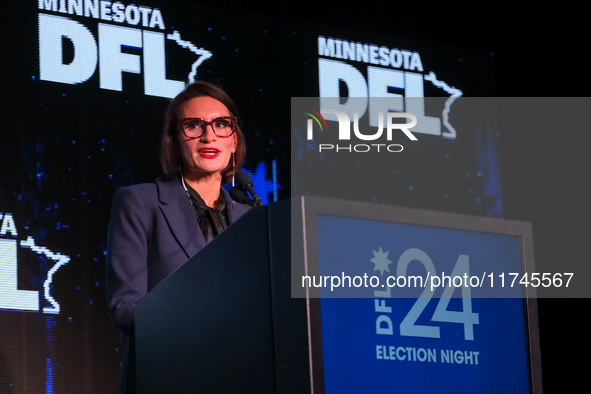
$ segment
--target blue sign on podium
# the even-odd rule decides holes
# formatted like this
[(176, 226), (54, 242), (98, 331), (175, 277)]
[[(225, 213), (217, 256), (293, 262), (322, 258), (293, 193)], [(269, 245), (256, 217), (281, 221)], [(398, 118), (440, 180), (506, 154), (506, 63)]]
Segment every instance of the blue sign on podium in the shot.
[(310, 290), (311, 361), (313, 368), (313, 393), (377, 393), (392, 392), (415, 393), (533, 393), (541, 388), (537, 320), (531, 292), (519, 283), (525, 273), (533, 272), (531, 227), (528, 223), (318, 198), (305, 197), (305, 206), (307, 275), (301, 280)]

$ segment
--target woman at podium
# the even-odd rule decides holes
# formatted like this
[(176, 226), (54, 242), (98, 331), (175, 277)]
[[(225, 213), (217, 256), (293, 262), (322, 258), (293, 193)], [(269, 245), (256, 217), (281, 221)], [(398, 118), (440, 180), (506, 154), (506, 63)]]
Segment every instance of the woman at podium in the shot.
[(107, 254), (107, 298), (110, 315), (115, 326), (129, 337), (126, 361), (126, 370), (122, 384), (124, 392), (135, 392), (134, 371), (134, 304), (163, 279), (203, 248), (206, 244), (250, 209), (248, 205), (233, 201), (222, 185), (231, 181), (235, 172), (241, 167), (245, 154), (245, 140), (238, 123), (236, 106), (227, 94), (218, 86), (205, 82), (196, 82), (189, 85), (171, 101), (166, 113), (161, 143), (161, 163), (165, 174), (151, 183), (135, 185), (118, 189), (114, 196), (109, 227)]

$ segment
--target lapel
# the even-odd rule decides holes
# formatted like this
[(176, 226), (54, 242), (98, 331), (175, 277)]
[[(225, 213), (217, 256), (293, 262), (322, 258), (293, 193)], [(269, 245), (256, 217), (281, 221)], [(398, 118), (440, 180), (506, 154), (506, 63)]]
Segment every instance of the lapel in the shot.
[(186, 193), (180, 182), (177, 178), (169, 179), (164, 177), (156, 178), (160, 208), (165, 217), (171, 232), (187, 256), (187, 259), (191, 257), (204, 247), (206, 243), (193, 210)]
[(230, 196), (226, 189), (222, 187), (222, 191), (225, 195), (226, 206), (226, 210), (228, 217), (229, 225), (233, 224), (241, 215), (240, 214), (235, 208), (235, 202)]

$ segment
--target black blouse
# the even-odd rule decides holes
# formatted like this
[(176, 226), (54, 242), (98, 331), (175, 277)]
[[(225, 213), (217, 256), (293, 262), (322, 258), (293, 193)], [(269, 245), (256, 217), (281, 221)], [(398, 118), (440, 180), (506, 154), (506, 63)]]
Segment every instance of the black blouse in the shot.
[(195, 210), (196, 216), (205, 239), (208, 243), (228, 227), (228, 221), (226, 207), (225, 194), (220, 189), (220, 195), (218, 200), (216, 201), (217, 209), (211, 208), (206, 204), (197, 191), (196, 191), (187, 184), (186, 185), (191, 204)]

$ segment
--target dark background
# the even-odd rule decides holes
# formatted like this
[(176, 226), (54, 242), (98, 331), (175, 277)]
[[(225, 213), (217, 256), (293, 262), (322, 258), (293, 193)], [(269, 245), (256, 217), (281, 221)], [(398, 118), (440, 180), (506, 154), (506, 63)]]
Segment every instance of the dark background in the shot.
[[(114, 388), (121, 351), (121, 337), (110, 327), (104, 304), (103, 259), (105, 233), (112, 193), (118, 186), (151, 180), (159, 173), (155, 149), (158, 137), (149, 133), (160, 120), (166, 104), (164, 99), (146, 98), (140, 93), (123, 94), (98, 89), (97, 75), (83, 86), (56, 85), (53, 90), (30, 78), (38, 73), (38, 50), (30, 45), (37, 41), (36, 0), (19, 4), (3, 2), (2, 46), (8, 55), (3, 58), (3, 127), (0, 147), (3, 158), (0, 176), (0, 211), (15, 213), (20, 236), (27, 234), (48, 245), (56, 245), (73, 258), (63, 273), (76, 280), (57, 282), (55, 299), (65, 299), (64, 314), (53, 319), (43, 314), (18, 314), (21, 326), (56, 326), (53, 342), (68, 345), (50, 349), (49, 356), (62, 362), (56, 366), (56, 393), (67, 392), (109, 392)], [(292, 60), (306, 59), (305, 49), (299, 48), (299, 34), (285, 35), (285, 48), (290, 48), (290, 53), (263, 52), (258, 44), (267, 38), (251, 33), (261, 27), (280, 35), (289, 30), (358, 31), (357, 38), (366, 35), (389, 37), (430, 48), (455, 48), (452, 53), (474, 53), (488, 60), (480, 70), (456, 60), (458, 77), (467, 83), (462, 87), (470, 96), (487, 95), (518, 97), (585, 97), (591, 83), (587, 73), (590, 58), (589, 6), (558, 4), (546, 7), (535, 3), (481, 4), (464, 1), (448, 4), (408, 4), (367, 2), (355, 5), (338, 2), (258, 2), (253, 6), (236, 1), (206, 1), (189, 8), (160, 6), (166, 20), (183, 21), (180, 32), (195, 28), (197, 36), (205, 36), (205, 25), (216, 25), (220, 31), (245, 31), (239, 42), (249, 39), (252, 45), (242, 47), (239, 55), (258, 60), (249, 64), (231, 56), (232, 39), (207, 38), (210, 47), (227, 55), (212, 59), (206, 78), (223, 84), (240, 105), (244, 130), (249, 130), (249, 170), (254, 171), (259, 161), (278, 160), (280, 174), (289, 174), (289, 143), (268, 139), (289, 123), (288, 109), (290, 96), (317, 94), (302, 87), (301, 81), (315, 74), (310, 64), (288, 64), (301, 70), (303, 78), (287, 78), (278, 71)], [(539, 135), (534, 128), (500, 136), (499, 145), (503, 193), (503, 217), (533, 223), (536, 261), (558, 263), (565, 261), (587, 265), (589, 179), (588, 130), (558, 130), (552, 135)], [(539, 307), (544, 386), (545, 393), (581, 392), (586, 385), (590, 348), (584, 318), (591, 304), (587, 299), (540, 299)], [(33, 346), (27, 352), (12, 354), (0, 351), (3, 379), (10, 379), (16, 364), (38, 357)], [(2, 320), (3, 339), (15, 336), (24, 344), (42, 341), (42, 333), (21, 334)], [(25, 372), (44, 381), (44, 366), (31, 363)], [(280, 199), (289, 197), (289, 187), (280, 190)], [(69, 227), (53, 231), (67, 217)], [(23, 392), (16, 388), (2, 387), (0, 392)], [(213, 19), (200, 4), (216, 12)], [(124, 84), (134, 84), (134, 78), (124, 79)], [(277, 118), (262, 115), (278, 111)], [(266, 79), (264, 86), (257, 86), (263, 75)], [(83, 251), (78, 257), (69, 251)]]
[[(495, 95), (501, 97), (587, 97), (591, 86), (588, 70), (591, 59), (590, 39), (591, 9), (588, 4), (516, 2), (486, 2), (457, 1), (453, 2), (370, 2), (348, 6), (334, 2), (305, 6), (282, 3), (273, 8), (269, 6), (264, 12), (290, 15), (301, 20), (348, 27), (390, 35), (398, 35), (423, 41), (493, 53), (495, 60)], [(539, 135), (534, 128), (517, 133), (501, 135), (500, 157), (503, 191), (503, 217), (527, 221), (533, 223), (536, 261), (552, 262), (558, 268), (562, 261), (586, 266), (590, 261), (588, 253), (589, 223), (591, 219), (589, 204), (591, 159), (588, 150), (591, 137), (587, 130), (556, 130), (555, 135)], [(588, 299), (538, 299), (544, 388), (544, 393), (575, 393), (585, 391), (588, 386), (587, 376), (591, 363), (587, 356), (591, 349), (586, 320), (591, 304)]]

